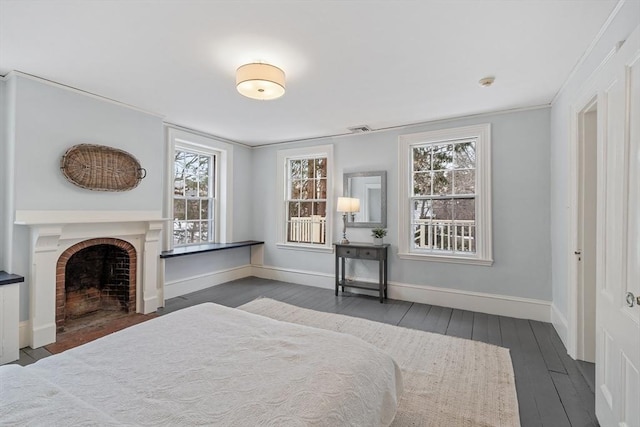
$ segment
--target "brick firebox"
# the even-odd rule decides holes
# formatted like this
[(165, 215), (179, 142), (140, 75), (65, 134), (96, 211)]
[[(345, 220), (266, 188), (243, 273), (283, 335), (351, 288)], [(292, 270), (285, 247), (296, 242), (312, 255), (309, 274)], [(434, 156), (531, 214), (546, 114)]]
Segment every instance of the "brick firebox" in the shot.
[[(106, 306), (114, 307), (114, 303), (126, 312), (135, 312), (136, 306), (136, 273), (137, 257), (135, 248), (128, 242), (114, 238), (97, 238), (83, 241), (76, 244), (64, 251), (57, 261), (56, 272), (56, 326), (59, 331), (63, 328), (66, 319), (79, 316), (99, 309)], [(111, 270), (111, 283), (103, 283), (98, 286), (92, 286), (92, 282), (99, 281), (100, 272), (96, 272), (95, 278), (84, 279), (91, 284), (84, 287), (68, 283), (68, 263), (75, 258), (73, 257), (85, 253), (89, 253), (90, 262), (95, 263), (88, 270), (95, 268), (96, 256), (102, 253), (107, 254), (104, 262), (111, 262), (111, 266), (106, 267)]]

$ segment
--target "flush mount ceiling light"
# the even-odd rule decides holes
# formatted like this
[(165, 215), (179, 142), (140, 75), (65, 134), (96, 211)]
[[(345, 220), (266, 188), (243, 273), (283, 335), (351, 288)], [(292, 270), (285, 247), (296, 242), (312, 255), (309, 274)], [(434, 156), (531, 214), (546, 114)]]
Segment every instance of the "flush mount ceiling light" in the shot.
[(279, 68), (269, 64), (261, 63), (251, 63), (240, 66), (236, 72), (236, 83), (238, 92), (247, 97), (260, 100), (271, 100), (281, 97), (285, 92), (285, 72)]

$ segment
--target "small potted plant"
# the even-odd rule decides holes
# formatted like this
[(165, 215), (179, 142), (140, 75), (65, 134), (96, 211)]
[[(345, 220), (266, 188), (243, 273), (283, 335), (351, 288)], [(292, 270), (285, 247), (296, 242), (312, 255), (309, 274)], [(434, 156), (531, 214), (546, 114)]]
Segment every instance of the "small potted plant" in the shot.
[(382, 245), (383, 243), (383, 237), (387, 235), (387, 231), (386, 229), (381, 227), (376, 227), (378, 228), (373, 228), (372, 231), (373, 241), (375, 245)]

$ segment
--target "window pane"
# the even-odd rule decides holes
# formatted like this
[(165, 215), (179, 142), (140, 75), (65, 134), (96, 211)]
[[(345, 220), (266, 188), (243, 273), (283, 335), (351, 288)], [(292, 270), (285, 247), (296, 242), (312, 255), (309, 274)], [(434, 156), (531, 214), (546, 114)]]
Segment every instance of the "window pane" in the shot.
[(209, 207), (210, 201), (208, 200), (201, 200), (200, 219), (205, 220), (209, 219)]
[(441, 144), (432, 146), (433, 152), (433, 161), (432, 170), (440, 170), (449, 169), (453, 168), (453, 146), (449, 144)]
[(326, 158), (317, 158), (315, 162), (315, 176), (317, 177), (321, 177), (326, 178), (327, 174), (327, 163)]
[(174, 199), (174, 211), (173, 215), (174, 219), (179, 220), (184, 220), (186, 219), (185, 214), (185, 205), (186, 203), (184, 199)]
[(201, 240), (202, 242), (206, 242), (210, 241), (209, 232), (209, 222), (207, 221), (202, 221), (201, 224)]
[(303, 184), (301, 180), (293, 180), (291, 184), (290, 189), (291, 193), (290, 195), (290, 199), (301, 199), (302, 189), (302, 184)]
[(187, 243), (198, 243), (200, 234), (199, 231), (199, 222), (197, 221), (187, 221), (186, 224)]
[(433, 195), (447, 195), (452, 194), (452, 188), (450, 180), (451, 175), (451, 171), (438, 171), (433, 173)]
[(415, 220), (422, 220), (429, 219), (433, 218), (432, 200), (428, 199), (421, 199), (413, 201), (413, 213), (412, 218)]
[(314, 202), (313, 205), (313, 214), (316, 215), (323, 217), (323, 218), (326, 217), (326, 202)]
[(431, 168), (431, 158), (432, 152), (430, 146), (423, 146), (419, 147), (413, 147), (413, 171), (429, 171)]
[(185, 153), (180, 151), (175, 153), (174, 172), (174, 195), (184, 195), (184, 159)]
[(289, 171), (291, 178), (300, 178), (301, 176), (301, 164), (300, 160), (291, 160), (289, 163)]
[(187, 175), (185, 178), (185, 196), (188, 197), (197, 197), (198, 191), (198, 186), (197, 177), (194, 175)]
[(174, 232), (173, 231), (174, 238), (174, 244), (185, 244), (186, 242), (186, 223), (183, 221), (174, 221), (174, 228), (173, 226)]
[(475, 199), (456, 199), (454, 207), (454, 218), (456, 221), (463, 220), (467, 221), (471, 221), (475, 220)]
[(303, 178), (308, 178), (309, 176), (309, 160), (307, 159), (303, 159), (299, 161), (300, 163), (300, 177)]
[(297, 202), (289, 202), (288, 205), (288, 219), (290, 219), (294, 217), (298, 217), (300, 216), (300, 212), (299, 203)]
[(443, 200), (432, 200), (434, 218), (439, 222), (444, 221), (451, 221), (453, 218), (453, 209), (454, 205), (452, 199), (447, 199)]
[(187, 200), (187, 217), (186, 215), (187, 220), (199, 220), (200, 218), (200, 200)]
[(184, 194), (184, 185), (185, 187), (184, 181), (182, 175), (180, 176), (176, 175), (175, 179), (174, 180), (174, 195), (181, 196), (185, 195)]
[(416, 196), (422, 196), (431, 195), (431, 191), (432, 187), (431, 184), (432, 174), (429, 172), (419, 172), (414, 174), (414, 178), (413, 193)]
[(313, 204), (310, 202), (301, 202), (300, 205), (300, 216), (303, 217), (310, 217), (312, 214)]
[(465, 168), (475, 168), (476, 157), (475, 146), (475, 142), (465, 142), (461, 143), (455, 144), (454, 149), (455, 153), (454, 158), (454, 163), (455, 167), (460, 169)]
[(199, 161), (199, 168), (198, 172), (199, 174), (198, 178), (199, 184), (199, 197), (208, 197), (209, 187), (209, 179), (210, 157), (204, 156), (200, 156)]
[(316, 181), (316, 196), (314, 196), (318, 199), (326, 199), (326, 192), (327, 182), (326, 178), (323, 178)]
[(457, 170), (453, 171), (454, 181), (454, 194), (475, 194), (475, 170)]
[(194, 153), (185, 152), (185, 157), (184, 165), (185, 173), (191, 175), (196, 175), (197, 173), (198, 161), (199, 155)]
[(211, 164), (209, 170), (210, 180), (211, 184), (210, 193), (207, 197), (217, 197), (216, 192), (216, 184), (217, 186), (215, 170), (216, 170), (217, 165), (216, 158), (216, 156), (212, 156), (211, 159)]
[(304, 180), (302, 184), (302, 193), (300, 198), (303, 199), (311, 199), (315, 198), (314, 195), (314, 180)]

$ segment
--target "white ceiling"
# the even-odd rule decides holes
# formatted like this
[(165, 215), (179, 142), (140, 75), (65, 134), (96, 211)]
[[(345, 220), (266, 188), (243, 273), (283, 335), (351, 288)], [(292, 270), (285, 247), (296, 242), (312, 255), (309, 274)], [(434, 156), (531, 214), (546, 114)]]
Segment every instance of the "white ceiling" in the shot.
[[(480, 113), (549, 104), (599, 32), (618, 0), (506, 0), (252, 1), (179, 0), (149, 1), (62, 1), (0, 0), (0, 75), (17, 70), (87, 91), (165, 116), (166, 121), (243, 143), (254, 145), (348, 133), (347, 127), (366, 124), (376, 129)], [(258, 101), (242, 97), (235, 89), (235, 69), (243, 63), (265, 61), (286, 70), (287, 93), (275, 101)], [(491, 88), (480, 88), (477, 80), (492, 75), (497, 79)]]

